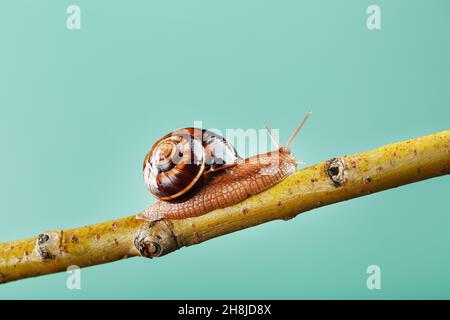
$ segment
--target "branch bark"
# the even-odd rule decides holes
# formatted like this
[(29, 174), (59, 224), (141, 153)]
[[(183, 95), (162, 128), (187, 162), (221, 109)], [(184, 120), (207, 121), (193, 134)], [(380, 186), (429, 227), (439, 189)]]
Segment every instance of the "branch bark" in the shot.
[(66, 270), (71, 265), (85, 267), (135, 256), (141, 256), (150, 258), (162, 256), (182, 247), (197, 244), (216, 237), (273, 220), (279, 219), (288, 220), (300, 213), (323, 206), (418, 181), (443, 175), (450, 174), (450, 130), (414, 139), (387, 145), (371, 151), (350, 156), (335, 158), (298, 171), (279, 184), (238, 204), (222, 209), (215, 210), (203, 216), (181, 220), (163, 220), (151, 223), (137, 219), (133, 216), (89, 226), (67, 230), (47, 231), (33, 238), (0, 244), (0, 283)]

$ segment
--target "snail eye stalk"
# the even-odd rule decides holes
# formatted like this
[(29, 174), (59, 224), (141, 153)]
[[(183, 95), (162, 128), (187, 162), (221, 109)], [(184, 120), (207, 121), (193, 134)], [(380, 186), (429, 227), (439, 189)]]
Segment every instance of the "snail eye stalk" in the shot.
[(305, 124), (307, 120), (312, 114), (312, 112), (308, 112), (300, 124), (293, 133), (289, 139), (286, 145), (288, 149), (290, 149), (292, 144), (301, 130)]

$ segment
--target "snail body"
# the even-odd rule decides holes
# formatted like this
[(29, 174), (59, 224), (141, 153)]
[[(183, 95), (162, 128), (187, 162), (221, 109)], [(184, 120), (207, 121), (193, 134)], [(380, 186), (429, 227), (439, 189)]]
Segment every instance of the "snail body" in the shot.
[(275, 151), (262, 154), (242, 160), (235, 166), (225, 169), (210, 177), (206, 184), (191, 197), (185, 201), (159, 201), (137, 216), (147, 221), (153, 221), (163, 219), (181, 219), (203, 215), (215, 209), (222, 208), (241, 202), (250, 196), (261, 192), (278, 183), (296, 170), (296, 161), (288, 150), (282, 147)]
[(292, 154), (290, 146), (303, 125), (310, 114), (309, 113), (291, 137), (286, 146), (281, 146), (274, 151), (242, 159), (237, 154), (233, 147), (222, 137), (209, 131), (192, 128), (181, 129), (177, 130), (157, 141), (145, 158), (143, 169), (145, 182), (149, 191), (160, 200), (138, 215), (137, 218), (152, 221), (164, 219), (182, 219), (200, 216), (216, 209), (227, 207), (243, 201), (250, 196), (261, 192), (279, 183), (291, 174), (295, 172), (298, 162)]

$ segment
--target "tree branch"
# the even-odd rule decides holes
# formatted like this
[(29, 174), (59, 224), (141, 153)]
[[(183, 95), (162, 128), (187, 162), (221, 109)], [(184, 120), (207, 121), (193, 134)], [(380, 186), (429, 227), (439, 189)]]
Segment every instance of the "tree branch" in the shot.
[(288, 220), (300, 213), (323, 206), (418, 181), (450, 173), (450, 130), (402, 142), (392, 144), (364, 153), (332, 159), (298, 171), (277, 185), (238, 204), (222, 209), (215, 210), (203, 216), (181, 220), (164, 220), (151, 223), (135, 219), (134, 216), (75, 229), (46, 232), (29, 239), (0, 244), (0, 283), (40, 275), (63, 271), (70, 265), (85, 267), (135, 256), (142, 256), (150, 258), (161, 256), (183, 247), (199, 243), (209, 239), (276, 219)]

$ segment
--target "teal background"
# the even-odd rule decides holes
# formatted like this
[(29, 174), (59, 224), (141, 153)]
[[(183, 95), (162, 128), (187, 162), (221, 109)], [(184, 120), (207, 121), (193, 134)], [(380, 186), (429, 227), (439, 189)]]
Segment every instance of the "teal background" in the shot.
[[(450, 129), (450, 84), (449, 1), (323, 1), (200, 0), (142, 1), (2, 1), (0, 8), (0, 242), (25, 238), (46, 230), (75, 227), (134, 214), (154, 201), (144, 187), (140, 169), (143, 157), (155, 140), (172, 129), (193, 125), (193, 120), (202, 120), (206, 128), (258, 128), (265, 123), (280, 129), (283, 142), (308, 110), (315, 112), (293, 148), (299, 158), (314, 163), (339, 155), (365, 151), (384, 144)], [(65, 273), (0, 285), (0, 298), (55, 298), (59, 299), (112, 298), (164, 299), (173, 298), (327, 298), (450, 298), (450, 217), (448, 203), (450, 180), (446, 176), (307, 212), (288, 222), (276, 221), (186, 248), (156, 260), (130, 259), (82, 270), (82, 290), (67, 290)], [(366, 7), (372, 3), (382, 7), (382, 31), (369, 31), (366, 27)], [(374, 263), (382, 267), (382, 290), (366, 289), (366, 267)], [(82, 12), (82, 30), (66, 30), (67, 5), (78, 4)]]

